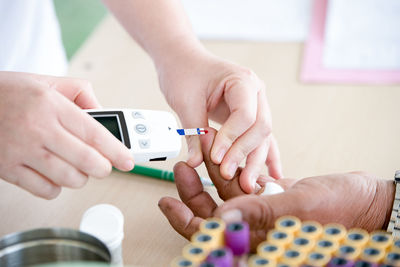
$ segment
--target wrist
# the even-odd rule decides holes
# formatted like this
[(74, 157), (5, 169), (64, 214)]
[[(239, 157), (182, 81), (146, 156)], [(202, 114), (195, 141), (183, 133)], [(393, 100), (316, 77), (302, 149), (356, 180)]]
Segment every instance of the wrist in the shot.
[(364, 229), (368, 231), (372, 231), (381, 229), (386, 230), (390, 217), (394, 198), (395, 194), (395, 186), (393, 181), (389, 180), (377, 179), (373, 179), (375, 185), (370, 188), (375, 193), (372, 195), (372, 199), (367, 208), (358, 219), (356, 226)]
[(196, 60), (196, 58), (200, 58), (210, 53), (204, 48), (204, 47), (198, 39), (188, 38), (178, 38), (179, 42), (176, 41), (176, 39), (164, 42), (162, 46), (158, 52), (150, 53), (158, 73), (162, 73), (166, 70), (173, 70), (179, 68), (180, 65), (184, 64), (188, 64), (193, 65), (193, 60)]

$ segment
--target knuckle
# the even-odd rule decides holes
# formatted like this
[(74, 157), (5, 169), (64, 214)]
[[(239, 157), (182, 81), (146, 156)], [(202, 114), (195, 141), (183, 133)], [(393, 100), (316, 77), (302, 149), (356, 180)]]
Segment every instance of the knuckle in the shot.
[(70, 187), (71, 188), (80, 188), (84, 186), (86, 184), (87, 180), (87, 176), (84, 175), (76, 170), (69, 170), (65, 172), (64, 177), (66, 186)]
[(246, 157), (249, 153), (250, 151), (250, 147), (248, 146), (244, 146), (243, 144), (237, 143), (239, 144), (235, 144), (234, 149), (235, 147), (234, 152), (233, 150), (231, 154), (230, 152), (232, 159), (234, 159), (236, 161), (240, 161)]
[(97, 168), (96, 163), (97, 158), (95, 154), (92, 152), (85, 149), (82, 149), (76, 157), (78, 161), (81, 166), (85, 166), (89, 173), (90, 173)]
[(256, 110), (250, 109), (243, 109), (243, 111), (241, 113), (241, 119), (242, 123), (248, 126), (249, 127), (255, 123), (256, 121)]
[(91, 82), (87, 80), (82, 79), (78, 79), (78, 86), (83, 90), (92, 92), (93, 90), (93, 86)]

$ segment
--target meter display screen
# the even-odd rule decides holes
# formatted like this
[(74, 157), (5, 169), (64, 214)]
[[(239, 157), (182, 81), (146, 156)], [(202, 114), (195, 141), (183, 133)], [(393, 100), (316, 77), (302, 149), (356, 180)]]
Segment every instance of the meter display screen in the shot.
[(119, 121), (117, 116), (94, 116), (94, 120), (95, 119), (99, 122), (106, 128), (118, 139), (122, 142), (122, 139), (120, 129)]

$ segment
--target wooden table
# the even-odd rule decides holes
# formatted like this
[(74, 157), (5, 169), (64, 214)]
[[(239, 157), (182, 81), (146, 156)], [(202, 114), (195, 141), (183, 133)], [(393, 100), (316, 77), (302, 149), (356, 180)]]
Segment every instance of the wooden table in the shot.
[[(298, 79), (303, 45), (295, 43), (205, 42), (206, 47), (216, 54), (253, 69), (267, 83), (269, 100), (274, 120), (274, 133), (279, 142), (285, 175), (289, 177), (303, 177), (335, 172), (362, 170), (372, 172), (383, 178), (390, 178), (396, 169), (400, 169), (400, 119), (400, 86), (361, 86), (315, 85), (303, 84)], [(177, 196), (174, 184), (130, 174), (114, 172), (109, 178), (101, 180), (92, 179), (82, 190), (64, 190), (56, 200), (48, 201), (33, 197), (28, 193), (4, 182), (0, 182), (0, 235), (36, 227), (59, 226), (77, 228), (84, 211), (93, 205), (100, 203), (110, 203), (121, 209), (125, 217), (124, 259), (126, 263), (144, 266), (167, 266), (173, 257), (179, 254), (186, 241), (174, 232), (156, 205), (161, 196)], [(113, 19), (107, 18), (71, 62), (70, 75), (87, 79), (92, 81), (99, 100), (106, 107), (126, 107), (170, 110), (158, 88), (157, 77), (150, 59), (130, 38)], [(185, 158), (185, 148), (179, 158), (163, 163), (152, 163), (153, 167), (171, 169), (176, 161)], [(205, 169), (201, 168), (200, 173), (205, 174)]]

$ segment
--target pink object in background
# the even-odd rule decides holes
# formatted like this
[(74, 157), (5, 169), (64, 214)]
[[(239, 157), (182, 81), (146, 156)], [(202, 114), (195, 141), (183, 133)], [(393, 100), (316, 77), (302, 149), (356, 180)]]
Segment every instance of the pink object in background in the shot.
[(312, 15), (310, 30), (308, 39), (305, 44), (301, 74), (301, 79), (303, 82), (316, 83), (331, 83), (354, 84), (396, 84), (400, 83), (400, 70), (353, 70), (331, 69), (325, 68), (323, 65), (323, 56), (325, 25), (327, 10), (327, 6), (328, 0), (315, 0)]

